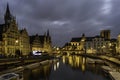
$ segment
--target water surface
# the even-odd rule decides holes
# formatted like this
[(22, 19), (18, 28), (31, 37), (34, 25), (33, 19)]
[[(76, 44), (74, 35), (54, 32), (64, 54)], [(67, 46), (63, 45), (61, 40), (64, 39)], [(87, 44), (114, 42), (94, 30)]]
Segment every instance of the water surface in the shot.
[(101, 65), (97, 65), (88, 63), (89, 62), (85, 57), (77, 56), (63, 56), (62, 59), (58, 60), (54, 60), (51, 62), (44, 65), (42, 65), (32, 70), (25, 70), (24, 73), (24, 80), (111, 80), (107, 78), (104, 75), (103, 71), (101, 69)]

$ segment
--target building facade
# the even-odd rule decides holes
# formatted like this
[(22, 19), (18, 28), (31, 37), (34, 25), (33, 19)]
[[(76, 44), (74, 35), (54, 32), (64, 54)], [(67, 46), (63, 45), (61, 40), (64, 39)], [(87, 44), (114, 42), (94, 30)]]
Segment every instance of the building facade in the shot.
[(46, 52), (50, 53), (52, 51), (52, 47), (51, 36), (49, 34), (49, 30), (46, 35), (46, 32), (44, 35), (40, 35), (36, 34), (37, 35), (30, 36), (30, 44), (31, 52), (36, 51)]
[[(120, 37), (118, 37), (118, 49), (117, 46), (117, 40), (115, 39), (110, 39), (110, 30), (103, 30), (103, 31), (99, 33), (101, 34), (93, 37), (87, 37), (84, 35), (81, 37), (76, 38), (72, 38), (72, 40), (68, 43), (66, 43), (64, 47), (61, 49), (70, 50), (76, 50), (77, 53), (77, 49), (78, 50), (82, 51), (80, 53), (96, 54), (100, 55), (98, 54), (109, 54), (116, 55), (117, 50), (119, 53), (119, 47)], [(102, 36), (103, 33), (103, 38)]]
[(120, 53), (120, 33), (117, 38), (117, 47), (116, 48), (118, 49), (116, 50), (119, 55)]
[(106, 39), (111, 39), (110, 36), (110, 32), (111, 34), (110, 30), (101, 30), (100, 35), (102, 37)]
[(84, 53), (85, 49), (85, 41), (86, 39), (84, 34), (82, 34), (82, 37), (80, 37), (72, 38), (70, 42), (65, 44), (61, 50), (64, 52), (64, 51), (68, 52), (77, 53)]
[(29, 40), (30, 42), (29, 36), (26, 29), (25, 28), (21, 30), (19, 30), (20, 34), (20, 50), (23, 56), (24, 55), (29, 55), (30, 51), (30, 44)]
[(7, 5), (6, 12), (5, 11), (4, 20), (4, 24), (0, 24), (0, 53), (1, 55), (10, 56), (15, 56), (28, 55), (30, 52), (30, 50), (29, 37), (27, 32), (26, 29), (20, 30), (18, 28), (18, 24), (16, 22), (16, 18), (11, 14), (8, 3)]

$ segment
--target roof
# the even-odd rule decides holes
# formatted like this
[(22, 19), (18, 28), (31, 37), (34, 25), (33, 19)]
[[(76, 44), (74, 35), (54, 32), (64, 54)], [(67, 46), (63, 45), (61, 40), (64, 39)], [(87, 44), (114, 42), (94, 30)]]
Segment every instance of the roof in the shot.
[(114, 42), (118, 41), (116, 40), (118, 39), (114, 39), (114, 38), (109, 41)]
[(81, 41), (81, 37), (77, 37), (79, 38), (72, 38), (70, 42), (80, 42)]
[(91, 40), (95, 37), (86, 37), (86, 41), (93, 41)]
[(105, 38), (99, 35), (97, 35), (93, 38)]
[[(77, 38), (73, 38), (72, 37), (71, 42), (80, 42), (82, 38), (83, 37), (79, 37)], [(86, 39), (86, 41), (93, 41), (91, 40), (95, 37), (85, 37)]]
[[(44, 41), (44, 37), (46, 37), (44, 35), (40, 35), (39, 38), (40, 41), (43, 45)], [(30, 44), (32, 44), (32, 43), (35, 39), (36, 35), (32, 35), (34, 36), (30, 36)]]

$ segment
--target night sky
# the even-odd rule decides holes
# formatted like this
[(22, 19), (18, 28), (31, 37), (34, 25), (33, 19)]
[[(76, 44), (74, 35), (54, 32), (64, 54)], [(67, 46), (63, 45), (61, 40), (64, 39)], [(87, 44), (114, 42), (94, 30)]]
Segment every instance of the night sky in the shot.
[(8, 1), (10, 9), (14, 17), (15, 15), (20, 29), (25, 28), (26, 28), (29, 34), (29, 35), (38, 34), (36, 33), (43, 35), (49, 28), (50, 33), (52, 37), (53, 45), (61, 46), (65, 44), (67, 42), (69, 42), (72, 37), (81, 37), (82, 33), (85, 33), (86, 36), (92, 36), (99, 35), (100, 30), (106, 29), (110, 29), (111, 31), (111, 36), (115, 38), (117, 38), (117, 37), (120, 32), (120, 0), (0, 0), (0, 22), (1, 24), (4, 23), (3, 17), (4, 15), (7, 3)]

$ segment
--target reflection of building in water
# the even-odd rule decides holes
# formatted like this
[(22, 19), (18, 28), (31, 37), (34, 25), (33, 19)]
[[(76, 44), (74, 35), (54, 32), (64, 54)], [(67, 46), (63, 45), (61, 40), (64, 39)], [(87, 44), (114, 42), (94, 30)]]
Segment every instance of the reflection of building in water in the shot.
[(59, 65), (59, 61), (53, 64), (55, 65), (53, 67), (55, 72), (57, 69), (58, 69), (60, 64)]
[(86, 60), (83, 56), (82, 61), (82, 71), (85, 71), (85, 66)]
[(86, 61), (87, 60), (83, 57), (77, 56), (64, 56), (63, 59), (64, 62), (68, 64), (74, 69), (79, 69), (83, 71), (85, 71)]
[(64, 55), (62, 58), (62, 60), (65, 65), (66, 60), (64, 59), (66, 59)]
[[(35, 79), (33, 80), (44, 79), (49, 79), (49, 77), (52, 65), (49, 63), (49, 64), (41, 66), (38, 68), (32, 70), (32, 77)], [(38, 76), (39, 76), (39, 77), (38, 78)]]

